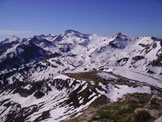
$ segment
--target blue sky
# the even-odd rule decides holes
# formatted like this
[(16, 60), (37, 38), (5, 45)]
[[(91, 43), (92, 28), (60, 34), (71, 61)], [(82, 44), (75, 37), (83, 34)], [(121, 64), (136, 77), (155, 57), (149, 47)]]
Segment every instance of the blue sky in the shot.
[(111, 36), (118, 32), (122, 32), (136, 36), (153, 36), (162, 37), (162, 0), (0, 0), (0, 39), (14, 35), (21, 37), (26, 37), (31, 36), (35, 34), (46, 34), (50, 33), (59, 34), (68, 29), (73, 29), (85, 33), (95, 33), (104, 36)]

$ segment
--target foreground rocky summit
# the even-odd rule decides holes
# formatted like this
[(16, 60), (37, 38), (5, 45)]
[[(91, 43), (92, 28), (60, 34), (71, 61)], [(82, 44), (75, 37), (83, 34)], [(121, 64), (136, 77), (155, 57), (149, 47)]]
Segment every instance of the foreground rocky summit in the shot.
[[(133, 37), (122, 33), (118, 33), (111, 38), (103, 37), (93, 34), (85, 34), (72, 30), (68, 30), (59, 35), (52, 35), (54, 34), (36, 36), (21, 39), (17, 37), (13, 37), (0, 42), (0, 121), (5, 122), (14, 122), (33, 121), (31, 122), (46, 121), (50, 122), (59, 121), (102, 121), (115, 122), (120, 120), (124, 122), (127, 121), (151, 122), (158, 119), (162, 113), (161, 103), (162, 91), (162, 40), (154, 37)], [(143, 114), (145, 118), (141, 118)]]

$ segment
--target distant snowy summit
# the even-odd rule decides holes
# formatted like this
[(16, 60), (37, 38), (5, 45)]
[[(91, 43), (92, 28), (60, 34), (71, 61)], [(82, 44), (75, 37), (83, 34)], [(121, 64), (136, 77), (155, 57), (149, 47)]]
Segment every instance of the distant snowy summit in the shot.
[(128, 43), (132, 43), (130, 42), (137, 40), (135, 39), (138, 39), (131, 36), (126, 35), (128, 34), (121, 33), (117, 33), (113, 38), (113, 40), (109, 43), (112, 47), (117, 48), (124, 49), (127, 45)]

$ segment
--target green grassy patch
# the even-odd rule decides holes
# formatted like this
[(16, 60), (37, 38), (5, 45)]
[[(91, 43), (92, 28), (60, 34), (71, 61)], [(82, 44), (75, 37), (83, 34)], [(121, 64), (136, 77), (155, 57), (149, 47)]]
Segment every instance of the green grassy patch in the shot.
[[(100, 108), (96, 113), (91, 119), (90, 121), (98, 120), (99, 121), (106, 121), (121, 122), (142, 122), (141, 120), (145, 120), (150, 119), (148, 118), (153, 119), (146, 113), (142, 113), (136, 116), (134, 112), (136, 108), (144, 107), (148, 102), (151, 97), (151, 95), (147, 94), (143, 94), (137, 93), (135, 94), (130, 94), (126, 96), (125, 100), (113, 103), (109, 103)], [(141, 117), (144, 116), (143, 118)], [(144, 122), (146, 121), (142, 121)]]

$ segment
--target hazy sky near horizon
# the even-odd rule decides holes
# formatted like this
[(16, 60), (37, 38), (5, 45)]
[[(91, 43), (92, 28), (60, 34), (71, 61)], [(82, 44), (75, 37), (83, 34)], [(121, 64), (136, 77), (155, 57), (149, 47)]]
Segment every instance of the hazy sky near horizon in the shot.
[(95, 33), (104, 36), (111, 36), (118, 32), (123, 32), (131, 35), (138, 36), (151, 36), (162, 37), (162, 0), (0, 0), (0, 39), (4, 39), (6, 37), (10, 37), (14, 35), (21, 37), (26, 37), (31, 36), (35, 34), (46, 34), (50, 33), (59, 34), (68, 29), (73, 29), (79, 31), (83, 33)]

